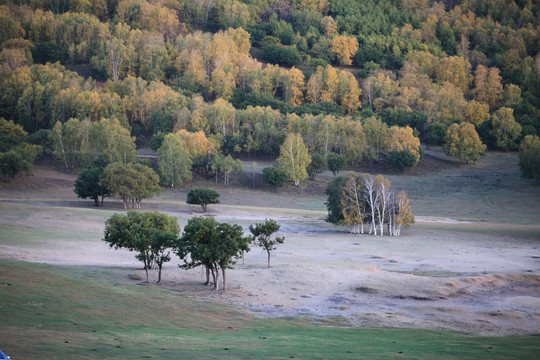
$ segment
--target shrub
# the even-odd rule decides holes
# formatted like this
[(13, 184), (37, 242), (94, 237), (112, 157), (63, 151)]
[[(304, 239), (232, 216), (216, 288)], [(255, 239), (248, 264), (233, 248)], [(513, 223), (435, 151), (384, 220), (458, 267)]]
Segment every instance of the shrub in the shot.
[(288, 176), (286, 172), (276, 167), (272, 166), (271, 167), (267, 167), (263, 169), (263, 181), (268, 184), (275, 187), (282, 187), (286, 182), (288, 178)]
[(416, 157), (411, 153), (407, 150), (403, 150), (399, 151), (395, 150), (391, 150), (388, 154), (386, 158), (386, 162), (402, 171), (406, 168), (413, 167), (416, 163)]

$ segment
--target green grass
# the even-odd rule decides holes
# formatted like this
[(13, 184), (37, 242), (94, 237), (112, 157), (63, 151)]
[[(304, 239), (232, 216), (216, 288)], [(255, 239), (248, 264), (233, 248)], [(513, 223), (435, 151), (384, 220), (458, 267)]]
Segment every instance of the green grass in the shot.
[(248, 359), (258, 358), (275, 359), (293, 358), (308, 359), (479, 359), (532, 359), (540, 357), (540, 344), (538, 337), (479, 337), (440, 331), (399, 329), (369, 329), (316, 326), (303, 319), (260, 319), (229, 306), (195, 300), (191, 296), (139, 285), (128, 279), (128, 271), (87, 267), (64, 267), (5, 261), (0, 261), (0, 302), (2, 350), (16, 359), (73, 359), (118, 358), (141, 359), (145, 358)]
[[(535, 180), (521, 178), (518, 165), (518, 157), (516, 153), (490, 152), (475, 164), (465, 164), (455, 161), (450, 165), (444, 162), (436, 169), (420, 175), (385, 175), (391, 182), (393, 190), (406, 191), (415, 215), (421, 217), (438, 217), (479, 221), (538, 224), (540, 188)], [(275, 191), (266, 191), (247, 188), (224, 188), (211, 181), (203, 181), (203, 186), (214, 187), (221, 194), (220, 199), (222, 204), (244, 206), (255, 208), (293, 209), (319, 211), (326, 211), (324, 190), (327, 184), (333, 177), (329, 171), (317, 176), (315, 181), (305, 180), (300, 188), (288, 187)], [(185, 202), (187, 186), (167, 190), (160, 196), (152, 200)], [(440, 148), (432, 148), (427, 152), (435, 157), (445, 158)], [(363, 168), (357, 172), (369, 172), (376, 176), (378, 171)], [(248, 162), (244, 165), (249, 168)]]
[[(447, 217), (457, 219), (538, 224), (538, 215), (540, 208), (537, 200), (540, 196), (540, 187), (533, 179), (524, 179), (520, 177), (517, 154), (490, 152), (476, 164), (462, 165), (445, 169), (422, 176), (389, 176), (393, 188), (406, 191), (411, 201), (411, 205), (416, 216), (430, 216)], [(429, 151), (437, 156), (444, 156), (439, 149)]]
[[(200, 296), (173, 292), (154, 287), (137, 285), (137, 280), (133, 280), (133, 270), (32, 264), (0, 260), (0, 349), (15, 359), (93, 359), (97, 358), (138, 359), (148, 358), (177, 359), (189, 358), (200, 359), (282, 359), (286, 358), (317, 359), (540, 359), (540, 340), (539, 336), (483, 337), (434, 330), (349, 328), (336, 326), (347, 322), (342, 319), (314, 319), (307, 317), (272, 319), (261, 319), (235, 308), (202, 300)], [(407, 190), (416, 215), (423, 216), (487, 221), (475, 223), (419, 223), (403, 233), (412, 241), (433, 237), (433, 241), (452, 241), (457, 236), (473, 236), (487, 242), (537, 242), (540, 237), (538, 218), (540, 187), (533, 182), (519, 178), (515, 154), (492, 153), (476, 165), (449, 168), (423, 176), (390, 176), (393, 188)], [(5, 198), (0, 205), (0, 245), (25, 251), (54, 250), (54, 246), (70, 246), (74, 248), (90, 243), (101, 242), (104, 222), (119, 207), (113, 206), (108, 209), (80, 208), (82, 201), (66, 199), (47, 200), (48, 193), (42, 192), (38, 204), (35, 199), (20, 200)], [(298, 190), (272, 193), (255, 190), (224, 188), (221, 209), (238, 209), (267, 216), (285, 214), (297, 218), (284, 223), (302, 225), (301, 217), (309, 222), (324, 215), (324, 196)], [(185, 210), (185, 190), (174, 189), (146, 202), (150, 207), (168, 211)], [(317, 229), (335, 228), (321, 223), (309, 223)], [(186, 211), (179, 219), (182, 226), (192, 214)], [(453, 274), (417, 273), (426, 276), (444, 276)], [(250, 221), (240, 221), (245, 227)]]

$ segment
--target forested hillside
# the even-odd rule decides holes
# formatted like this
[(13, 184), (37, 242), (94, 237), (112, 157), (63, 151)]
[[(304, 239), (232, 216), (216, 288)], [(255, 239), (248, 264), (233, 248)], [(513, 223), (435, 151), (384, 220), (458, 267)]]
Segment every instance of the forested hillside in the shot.
[(476, 160), (485, 148), (508, 150), (517, 149), (523, 137), (540, 135), (540, 3), (530, 0), (381, 0), (350, 1), (335, 0), (0, 0), (0, 117), (5, 118), (0, 135), (11, 140), (2, 144), (3, 160), (9, 152), (36, 151), (29, 143), (52, 149), (67, 167), (86, 166), (104, 154), (107, 162), (134, 160), (134, 144), (159, 148), (166, 134), (183, 130), (200, 135), (192, 143), (204, 142), (202, 153), (193, 153), (194, 145), (188, 146), (194, 165), (205, 161), (199, 157), (218, 150), (224, 154), (255, 153), (277, 156), (287, 133), (300, 133), (310, 153), (339, 153), (352, 165), (366, 159), (395, 161), (408, 156), (408, 167), (417, 163), (423, 154), (418, 142), (445, 145), (446, 152), (463, 160)]

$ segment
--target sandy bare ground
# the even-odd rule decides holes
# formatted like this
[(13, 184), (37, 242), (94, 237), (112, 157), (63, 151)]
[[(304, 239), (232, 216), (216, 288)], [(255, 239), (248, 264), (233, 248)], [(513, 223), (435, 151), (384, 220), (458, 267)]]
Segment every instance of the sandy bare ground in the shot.
[[(487, 335), (529, 334), (540, 333), (540, 252), (537, 241), (524, 239), (519, 240), (465, 232), (460, 223), (449, 221), (463, 236), (457, 236), (450, 231), (422, 229), (422, 225), (434, 223), (434, 218), (425, 223), (420, 220), (417, 229), (408, 230), (400, 238), (360, 236), (337, 231), (320, 220), (308, 220), (304, 217), (282, 220), (286, 241), (273, 255), (271, 268), (266, 267), (266, 253), (257, 247), (247, 254), (245, 264), (240, 260), (235, 270), (229, 270), (229, 289), (225, 292), (213, 292), (200, 287), (204, 276), (200, 270), (189, 272), (167, 271), (163, 286), (176, 291), (201, 292), (206, 297), (244, 307), (263, 316), (277, 316), (298, 315), (317, 317), (341, 316), (352, 326), (375, 326), (449, 329)], [(233, 214), (229, 211), (223, 217), (243, 218), (242, 213)], [(252, 214), (244, 216), (252, 219)]]
[[(248, 225), (268, 217), (278, 220), (282, 225), (281, 235), (287, 238), (272, 255), (272, 268), (266, 267), (266, 253), (255, 246), (228, 274), (228, 290), (216, 292), (203, 285), (204, 276), (201, 269), (185, 271), (178, 268), (179, 259), (175, 258), (165, 266), (162, 285), (152, 285), (190, 294), (198, 298), (220, 301), (247, 309), (260, 316), (303, 316), (313, 319), (332, 317), (349, 326), (449, 329), (485, 335), (540, 334), (540, 225), (526, 224), (468, 222), (428, 217), (418, 218), (417, 223), (398, 237), (378, 237), (348, 234), (346, 229), (333, 226), (324, 222), (325, 212), (241, 207), (220, 205), (211, 207), (212, 215), (219, 220), (239, 223), (247, 230)], [(75, 243), (66, 234), (53, 239), (44, 235), (44, 244), (31, 243), (18, 246), (0, 233), (0, 257), (65, 265), (120, 266), (144, 278), (144, 272), (131, 253), (121, 250), (112, 250), (101, 240), (103, 229), (103, 216), (90, 216), (81, 220), (76, 214), (68, 215), (89, 202), (71, 204), (72, 208), (61, 205), (62, 219), (54, 213), (63, 199), (73, 200), (66, 188), (50, 193), (51, 203), (40, 203), (39, 213), (33, 215), (32, 220), (52, 227), (84, 232), (85, 236)], [(9, 218), (18, 203), (29, 204), (29, 199), (3, 197), (0, 201), (0, 229), (10, 226), (27, 226), (26, 219)], [(189, 218), (201, 214), (196, 207), (153, 201), (146, 206), (177, 215), (182, 227)], [(152, 272), (152, 279), (156, 279), (158, 273)]]

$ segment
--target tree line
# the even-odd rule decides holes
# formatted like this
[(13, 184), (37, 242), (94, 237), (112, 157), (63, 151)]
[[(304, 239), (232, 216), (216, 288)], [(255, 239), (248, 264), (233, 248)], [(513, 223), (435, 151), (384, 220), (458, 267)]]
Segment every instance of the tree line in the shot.
[[(175, 0), (166, 2), (135, 0), (85, 2), (76, 0), (39, 1), (8, 2), (0, 6), (2, 77), (0, 81), (0, 115), (15, 122), (31, 133), (76, 119), (81, 122), (117, 121), (128, 129), (141, 146), (147, 137), (185, 129), (191, 132), (203, 131), (226, 155), (251, 151), (277, 155), (289, 128), (289, 116), (334, 116), (337, 120), (348, 114), (356, 122), (375, 117), (387, 125), (413, 128), (415, 136), (430, 144), (445, 144), (457, 134), (473, 134), (470, 130), (456, 131), (455, 123), (472, 123), (483, 144), (505, 150), (516, 149), (525, 135), (537, 136), (539, 122), (539, 66), (536, 45), (539, 6), (530, 2), (501, 4), (496, 1), (469, 1), (465, 3), (370, 1), (359, 2), (295, 0), (246, 2), (234, 0)], [(401, 168), (414, 165), (419, 159), (414, 149), (390, 149), (382, 153), (378, 147), (364, 151), (368, 158), (374, 153), (377, 162), (381, 153), (389, 162)], [(277, 58), (290, 51), (302, 62), (298, 68), (262, 63), (256, 54), (261, 49)], [(65, 70), (60, 63), (67, 65), (91, 64), (93, 78), (107, 81), (104, 85)], [(352, 163), (361, 159), (355, 154), (345, 153), (342, 134), (352, 130), (340, 131), (328, 144)], [(472, 156), (446, 145), (447, 153), (474, 162), (482, 151), (482, 145), (475, 145)], [(311, 146), (309, 129), (300, 131), (305, 143)], [(214, 33), (192, 31), (192, 26), (201, 27)], [(340, 68), (351, 64), (361, 69)]]

